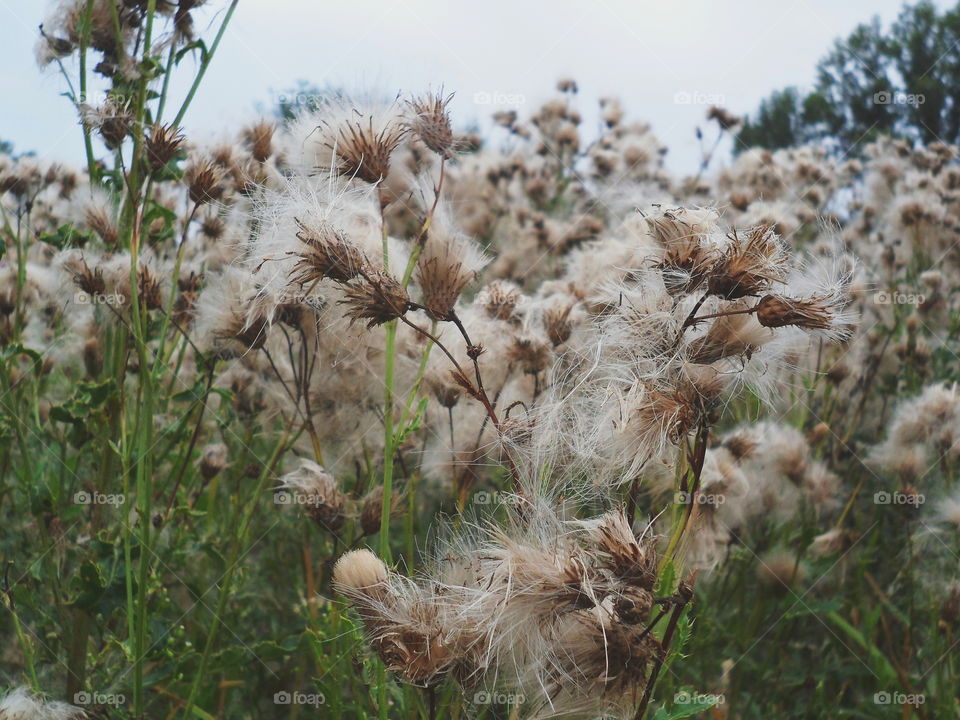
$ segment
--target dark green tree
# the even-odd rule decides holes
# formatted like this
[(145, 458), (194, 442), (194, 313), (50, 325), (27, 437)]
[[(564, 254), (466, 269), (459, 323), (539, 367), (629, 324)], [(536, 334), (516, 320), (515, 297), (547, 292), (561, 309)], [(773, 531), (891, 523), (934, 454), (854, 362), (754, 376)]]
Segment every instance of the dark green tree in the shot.
[(836, 40), (830, 51), (818, 62), (816, 85), (806, 93), (792, 87), (775, 91), (761, 102), (756, 114), (746, 116), (735, 150), (758, 146), (774, 149), (817, 140), (841, 154), (855, 153), (864, 143), (883, 133), (915, 141), (960, 143), (960, 5), (942, 13), (928, 0), (904, 8), (888, 30), (876, 19), (856, 27), (845, 39)]

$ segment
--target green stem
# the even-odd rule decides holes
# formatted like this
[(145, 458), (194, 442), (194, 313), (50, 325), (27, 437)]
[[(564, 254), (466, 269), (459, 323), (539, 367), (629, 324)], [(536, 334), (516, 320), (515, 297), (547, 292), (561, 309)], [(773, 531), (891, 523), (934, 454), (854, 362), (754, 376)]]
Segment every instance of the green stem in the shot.
[(225, 17), (219, 28), (214, 40), (202, 61), (197, 74), (173, 122), (173, 125), (179, 126), (193, 98), (218, 47), (225, 30), (231, 19), (239, 0), (232, 0)]
[[(86, 6), (82, 20), (82, 26), (79, 47), (79, 80), (80, 96), (77, 100), (77, 106), (79, 109), (79, 103), (84, 103), (88, 101), (87, 94), (87, 50), (91, 28), (91, 19), (94, 0), (87, 0)], [(92, 140), (89, 126), (85, 122), (81, 122), (89, 178), (92, 183), (98, 180), (93, 152)]]
[(262, 470), (252, 496), (244, 510), (232, 546), (225, 579), (221, 587), (215, 612), (199, 666), (195, 674), (183, 715), (184, 718), (190, 718), (201, 683), (205, 681), (206, 668), (221, 622), (229, 595), (237, 564), (241, 555), (240, 548), (244, 544), (249, 526), (259, 498), (275, 466), (286, 446), (293, 426), (293, 417), (284, 432)]

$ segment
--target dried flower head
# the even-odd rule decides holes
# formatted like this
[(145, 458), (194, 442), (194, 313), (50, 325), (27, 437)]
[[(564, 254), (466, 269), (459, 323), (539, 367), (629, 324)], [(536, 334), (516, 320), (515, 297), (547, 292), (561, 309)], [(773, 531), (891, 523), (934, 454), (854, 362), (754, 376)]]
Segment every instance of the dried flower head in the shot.
[(254, 159), (259, 162), (265, 162), (273, 153), (272, 141), (275, 130), (275, 126), (270, 122), (265, 120), (256, 123), (245, 129), (244, 136)]
[(192, 163), (186, 168), (183, 179), (188, 188), (189, 198), (196, 205), (215, 202), (221, 198), (225, 189), (224, 185), (225, 175), (224, 171), (212, 158), (203, 158)]
[(300, 467), (296, 470), (283, 476), (280, 482), (280, 488), (288, 491), (293, 498), (294, 504), (305, 506), (308, 513), (319, 525), (334, 532), (340, 529), (345, 519), (344, 510), (346, 499), (333, 475), (316, 463), (308, 460), (301, 460)]
[(389, 172), (391, 156), (405, 136), (407, 129), (395, 112), (365, 114), (355, 109), (352, 114), (357, 118), (344, 119), (332, 126), (328, 120), (323, 123), (330, 136), (324, 143), (326, 149), (331, 155), (330, 169), (343, 177), (359, 179), (374, 185), (385, 178)]
[(441, 231), (429, 234), (417, 263), (417, 279), (423, 295), (422, 303), (428, 315), (435, 320), (448, 320), (463, 289), (476, 278), (484, 264), (485, 259), (469, 240), (454, 231), (444, 227), (447, 223), (442, 221), (437, 229)]
[(412, 117), (409, 122), (409, 126), (425, 145), (442, 158), (450, 157), (455, 144), (455, 138), (452, 130), (449, 113), (447, 107), (453, 96), (452, 94), (445, 97), (440, 93), (436, 95), (428, 95), (410, 100), (408, 104)]
[(357, 277), (369, 264), (362, 252), (347, 239), (345, 235), (329, 224), (324, 222), (310, 227), (295, 218), (299, 229), (295, 236), (308, 247), (295, 255), (300, 259), (290, 272), (292, 280), (305, 286), (323, 278), (329, 278), (340, 283), (345, 283)]
[(388, 569), (381, 560), (369, 550), (361, 549), (347, 552), (338, 559), (333, 569), (333, 581), (338, 590), (345, 593), (362, 592), (369, 594), (380, 593), (388, 578)]
[(161, 171), (169, 162), (175, 158), (180, 151), (185, 139), (179, 128), (173, 124), (163, 125), (158, 124), (153, 126), (145, 141), (146, 157), (151, 169), (155, 173)]
[(782, 282), (786, 279), (787, 265), (787, 255), (776, 233), (768, 226), (760, 226), (742, 233), (735, 231), (729, 237), (730, 242), (717, 263), (711, 268), (707, 284), (710, 293), (731, 300), (758, 294), (767, 290), (773, 282)]
[(201, 453), (198, 465), (202, 476), (204, 480), (209, 481), (215, 477), (227, 466), (228, 454), (228, 447), (223, 443), (211, 443), (204, 447)]
[(390, 274), (380, 271), (375, 271), (364, 275), (347, 285), (344, 299), (340, 302), (348, 306), (347, 314), (353, 322), (366, 319), (368, 328), (386, 323), (405, 315), (410, 307), (410, 298), (403, 286)]
[(764, 295), (756, 305), (756, 319), (763, 327), (774, 328), (792, 325), (808, 330), (831, 330), (836, 326), (837, 310), (837, 298), (826, 296), (797, 299), (790, 298), (780, 295)]

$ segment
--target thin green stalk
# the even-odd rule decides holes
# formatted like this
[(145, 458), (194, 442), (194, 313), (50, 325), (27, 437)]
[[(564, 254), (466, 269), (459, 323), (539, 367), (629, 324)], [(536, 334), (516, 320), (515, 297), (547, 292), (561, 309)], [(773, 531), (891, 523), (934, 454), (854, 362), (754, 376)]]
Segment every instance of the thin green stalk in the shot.
[(203, 59), (197, 74), (191, 86), (185, 99), (173, 121), (173, 125), (179, 126), (193, 98), (218, 47), (226, 28), (230, 21), (239, 0), (232, 0), (224, 19), (220, 26), (212, 44)]
[[(80, 96), (77, 100), (77, 106), (79, 109), (79, 103), (88, 101), (87, 94), (87, 51), (91, 29), (91, 20), (94, 0), (87, 0), (86, 6), (82, 20), (79, 48), (79, 80)], [(91, 182), (95, 182), (97, 178), (90, 128), (85, 122), (81, 122), (88, 172)]]
[(244, 509), (233, 541), (226, 574), (219, 595), (214, 615), (198, 668), (195, 675), (183, 714), (183, 718), (190, 718), (201, 683), (205, 680), (205, 672), (227, 602), (238, 561), (241, 556), (240, 548), (244, 543), (257, 502), (264, 489), (273, 469), (287, 445), (294, 422), (292, 417), (283, 434), (262, 470), (251, 498)]

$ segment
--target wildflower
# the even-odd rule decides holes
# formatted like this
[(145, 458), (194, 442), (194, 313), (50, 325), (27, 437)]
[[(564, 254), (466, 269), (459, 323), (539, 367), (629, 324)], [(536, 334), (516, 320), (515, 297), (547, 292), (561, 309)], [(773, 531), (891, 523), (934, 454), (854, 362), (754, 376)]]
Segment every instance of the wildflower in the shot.
[(261, 121), (250, 126), (244, 132), (246, 141), (250, 147), (253, 158), (258, 162), (263, 163), (273, 154), (272, 140), (275, 130), (274, 125), (267, 121)]
[(344, 299), (340, 302), (348, 306), (347, 314), (353, 322), (359, 320), (367, 320), (367, 327), (369, 328), (389, 322), (405, 315), (410, 307), (410, 299), (406, 291), (392, 275), (381, 271), (374, 271), (347, 285)]
[(724, 250), (718, 262), (711, 268), (707, 284), (709, 292), (729, 300), (733, 300), (765, 291), (773, 282), (783, 282), (786, 278), (786, 253), (778, 238), (770, 227), (760, 226), (749, 231), (743, 236), (735, 232), (731, 235), (729, 245)]
[(135, 125), (135, 118), (127, 103), (111, 97), (101, 105), (96, 107), (81, 102), (80, 109), (80, 115), (81, 121), (89, 130), (98, 132), (106, 146), (111, 149), (116, 149), (120, 147), (125, 139), (132, 133)]
[(186, 168), (184, 175), (184, 181), (188, 188), (190, 201), (197, 205), (215, 202), (221, 198), (224, 192), (224, 171), (210, 158), (205, 158), (194, 162)]
[(305, 503), (308, 514), (321, 526), (332, 531), (337, 531), (342, 525), (345, 519), (344, 510), (346, 496), (340, 492), (336, 479), (322, 467), (310, 460), (302, 460), (298, 469), (281, 477), (280, 487), (293, 493), (297, 501)]
[(167, 125), (154, 125), (145, 142), (146, 156), (151, 169), (154, 173), (158, 173), (174, 159), (181, 150), (185, 137), (176, 126), (169, 124)]
[(44, 700), (27, 688), (19, 687), (11, 690), (0, 701), (0, 720), (86, 720), (89, 716), (85, 711), (78, 707), (61, 702)]
[(409, 101), (409, 105), (412, 116), (409, 126), (423, 142), (429, 148), (442, 158), (449, 157), (455, 144), (455, 140), (451, 126), (450, 119), (447, 107), (452, 98), (452, 94), (445, 98), (439, 95), (429, 95)]
[(391, 108), (384, 111), (363, 112), (358, 110), (349, 111), (351, 116), (341, 120), (324, 120), (322, 125), (327, 135), (323, 145), (330, 154), (331, 160), (328, 167), (342, 177), (359, 179), (370, 184), (377, 184), (388, 175), (392, 155), (406, 134), (406, 129), (395, 111)]
[(522, 293), (518, 287), (505, 281), (497, 280), (484, 287), (478, 294), (476, 302), (480, 302), (490, 317), (502, 320), (511, 320), (514, 316), (515, 310), (522, 297)]
[(707, 117), (708, 120), (716, 121), (719, 126), (722, 130), (729, 130), (742, 122), (741, 118), (731, 113), (727, 110), (718, 106), (713, 106), (708, 110)]
[(209, 481), (215, 477), (227, 466), (228, 454), (228, 449), (226, 445), (222, 443), (210, 443), (202, 449), (198, 465), (199, 465), (200, 472), (205, 481)]
[(333, 569), (333, 581), (339, 590), (350, 593), (359, 592), (369, 595), (382, 593), (388, 577), (388, 571), (383, 562), (368, 550), (361, 549), (347, 552), (338, 559)]
[(309, 227), (300, 221), (296, 220), (299, 230), (296, 235), (299, 240), (306, 245), (307, 249), (297, 254), (299, 261), (291, 271), (292, 280), (303, 285), (328, 277), (340, 283), (345, 283), (357, 277), (368, 264), (362, 252), (357, 248), (340, 232), (327, 223), (322, 223)]
[(428, 315), (435, 320), (448, 320), (463, 289), (476, 278), (485, 262), (484, 258), (465, 237), (446, 227), (450, 223), (441, 216), (436, 233), (432, 231), (427, 238), (417, 263), (417, 279), (423, 294), (422, 303)]
[(756, 305), (756, 319), (763, 327), (774, 328), (792, 325), (808, 330), (830, 330), (835, 326), (835, 310), (837, 299), (827, 297), (813, 297), (805, 299), (794, 299), (779, 295), (764, 295)]

